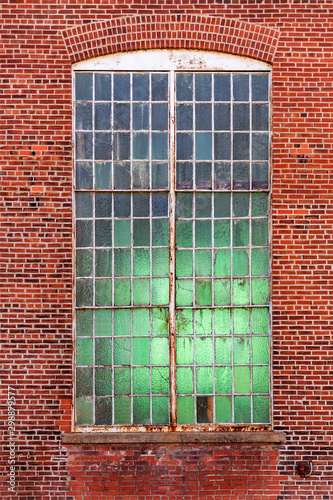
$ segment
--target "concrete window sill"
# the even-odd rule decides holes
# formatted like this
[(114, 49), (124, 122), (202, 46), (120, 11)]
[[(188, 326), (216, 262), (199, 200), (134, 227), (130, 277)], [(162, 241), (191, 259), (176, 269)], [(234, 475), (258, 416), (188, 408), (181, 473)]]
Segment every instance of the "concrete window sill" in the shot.
[(252, 431), (200, 432), (189, 432), (129, 432), (123, 433), (109, 432), (75, 432), (62, 434), (62, 444), (133, 444), (144, 443), (148, 444), (152, 443), (163, 444), (209, 443), (224, 444), (268, 444), (280, 446), (284, 444), (286, 438), (284, 433), (271, 431)]

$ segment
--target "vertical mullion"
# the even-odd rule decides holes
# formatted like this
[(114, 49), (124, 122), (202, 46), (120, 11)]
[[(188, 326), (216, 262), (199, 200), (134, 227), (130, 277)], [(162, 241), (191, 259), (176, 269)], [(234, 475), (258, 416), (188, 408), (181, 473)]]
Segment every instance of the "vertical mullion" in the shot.
[[(92, 76), (92, 145), (93, 173), (95, 169), (95, 77), (96, 73), (93, 73)], [(96, 285), (95, 268), (95, 252), (96, 254), (95, 245), (95, 218), (96, 214), (95, 209), (95, 204), (96, 192), (93, 195), (93, 205), (92, 207), (93, 211), (92, 234), (93, 240), (92, 244), (93, 248), (93, 267), (92, 271), (93, 287), (93, 308), (95, 305), (95, 289)], [(95, 357), (95, 347), (96, 338), (94, 329), (95, 325), (94, 322), (95, 312), (93, 312), (93, 420), (94, 424), (96, 423), (95, 406), (96, 406), (95, 383), (96, 372)], [(94, 177), (93, 180), (94, 183)]]
[(175, 121), (175, 71), (170, 71), (169, 76), (170, 80), (169, 85), (169, 104), (170, 108), (169, 113), (169, 163), (170, 167), (169, 174), (170, 178), (169, 182), (170, 187), (169, 196), (169, 254), (170, 258), (169, 263), (169, 289), (170, 293), (169, 310), (169, 331), (170, 353), (170, 424), (175, 427), (177, 420), (177, 404), (176, 393), (177, 389), (176, 382), (176, 333), (175, 288), (175, 212), (176, 206), (175, 183), (175, 130), (176, 126)]

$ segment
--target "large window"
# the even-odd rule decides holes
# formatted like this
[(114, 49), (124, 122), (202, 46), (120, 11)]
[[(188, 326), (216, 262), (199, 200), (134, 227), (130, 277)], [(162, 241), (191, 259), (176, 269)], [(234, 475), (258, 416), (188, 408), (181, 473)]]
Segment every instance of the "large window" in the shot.
[(269, 73), (267, 69), (224, 69), (196, 66), (192, 58), (189, 67), (173, 68), (111, 67), (76, 68), (75, 74), (76, 315), (76, 423), (80, 426), (161, 426), (241, 424), (264, 424), (270, 422), (269, 309)]

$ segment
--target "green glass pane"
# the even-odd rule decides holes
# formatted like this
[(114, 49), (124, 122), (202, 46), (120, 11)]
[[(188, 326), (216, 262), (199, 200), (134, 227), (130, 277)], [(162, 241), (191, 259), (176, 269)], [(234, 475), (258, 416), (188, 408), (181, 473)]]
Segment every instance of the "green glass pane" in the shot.
[(253, 366), (253, 392), (256, 393), (268, 393), (269, 391), (269, 367), (267, 366)]
[(269, 203), (268, 202), (268, 193), (252, 193), (252, 217), (265, 216), (266, 214), (267, 216)]
[(234, 193), (233, 196), (233, 215), (236, 217), (245, 217), (249, 215), (249, 200), (250, 196), (249, 193)]
[(151, 327), (153, 336), (161, 336), (159, 335), (168, 336), (169, 334), (169, 310), (166, 308), (157, 308), (159, 309), (154, 308), (153, 310), (152, 308), (152, 322)]
[(93, 423), (93, 398), (87, 398), (80, 397), (76, 398), (76, 424), (79, 425), (92, 425)]
[(176, 218), (191, 218), (193, 215), (193, 197), (192, 193), (186, 193), (180, 192), (176, 194)]
[(259, 246), (268, 245), (268, 239), (269, 241), (268, 234), (269, 236), (268, 227), (268, 219), (253, 219), (252, 222), (252, 244), (255, 246)]
[(91, 279), (78, 279), (80, 280), (76, 280), (76, 306), (78, 307), (87, 306), (91, 306), (93, 303), (93, 283)]
[(231, 338), (229, 337), (216, 337), (215, 340), (215, 364), (231, 364)]
[(167, 397), (153, 397), (152, 400), (152, 424), (156, 425), (169, 424), (169, 398)]
[(125, 395), (130, 394), (131, 390), (131, 372), (130, 368), (114, 368), (114, 391), (116, 395)]
[(76, 254), (76, 276), (78, 277), (82, 277), (91, 276), (92, 272), (93, 254), (91, 250), (83, 250), (77, 249)]
[(112, 365), (111, 339), (109, 338), (96, 338), (95, 341), (95, 365)]
[(201, 365), (208, 365), (212, 364), (213, 360), (213, 343), (212, 338), (206, 337), (197, 337), (195, 341), (195, 352), (196, 364)]
[(251, 371), (250, 366), (237, 366), (233, 368), (234, 374), (234, 389), (235, 393), (240, 393), (244, 394), (252, 392), (251, 391)]
[(236, 247), (248, 246), (249, 242), (249, 222), (250, 221), (242, 219), (244, 220), (237, 220), (233, 221), (233, 246)]
[(216, 247), (223, 247), (230, 246), (230, 220), (222, 221), (216, 220), (218, 221), (214, 221), (214, 243)]
[(249, 396), (235, 396), (234, 401), (234, 413), (235, 423), (251, 423), (251, 397)]
[(217, 305), (229, 305), (231, 302), (231, 287), (230, 280), (226, 279), (217, 279), (215, 280), (214, 281), (214, 304)]
[(133, 365), (149, 365), (150, 357), (150, 342), (149, 338), (133, 338)]
[(155, 276), (168, 276), (169, 274), (169, 249), (167, 248), (159, 248), (157, 249), (153, 249), (152, 252), (152, 275)]
[(233, 331), (234, 335), (246, 335), (250, 334), (250, 313), (249, 309), (235, 308), (233, 311)]
[(109, 220), (99, 219), (95, 221), (95, 246), (98, 247), (108, 247), (112, 245), (111, 224), (111, 220)]
[(176, 327), (177, 335), (192, 335), (194, 331), (193, 326), (193, 310), (191, 309), (185, 309), (176, 312)]
[(195, 246), (196, 248), (201, 247), (211, 247), (212, 245), (212, 224), (210, 220), (196, 220), (195, 223)]
[(268, 304), (269, 302), (269, 279), (267, 278), (253, 278), (252, 281), (251, 285), (252, 289), (252, 303), (255, 304)]
[(136, 424), (149, 424), (150, 422), (150, 397), (134, 397), (133, 400), (133, 423)]
[(93, 196), (92, 193), (89, 193), (79, 192), (77, 193), (76, 194), (76, 217), (79, 218), (87, 218), (92, 217)]
[(78, 220), (76, 223), (76, 247), (91, 247), (92, 245), (92, 221), (88, 221)]
[(195, 253), (195, 275), (198, 276), (211, 276), (212, 274), (212, 252), (209, 250), (196, 250)]
[(150, 274), (150, 250), (148, 249), (143, 249), (139, 248), (141, 249), (135, 249), (134, 251), (133, 274), (135, 276), (149, 276)]
[(180, 396), (178, 397), (177, 398), (177, 423), (181, 425), (182, 424), (189, 424), (194, 423), (194, 397), (192, 396)]
[(100, 163), (95, 163), (95, 187), (97, 190), (102, 189), (111, 189), (111, 163), (109, 162), (98, 162)]
[(191, 367), (178, 367), (177, 370), (177, 394), (193, 394), (194, 390), (194, 381), (193, 368)]
[(227, 250), (215, 250), (214, 255), (214, 275), (217, 276), (230, 276), (231, 274), (231, 253), (230, 249), (225, 249)]
[(269, 363), (269, 338), (268, 336), (266, 337), (253, 337), (252, 342), (252, 363), (256, 364), (260, 364)]
[(146, 219), (136, 219), (134, 220), (133, 221), (133, 245), (134, 247), (143, 246), (149, 246), (150, 242), (150, 221)]
[(131, 398), (129, 397), (115, 397), (114, 400), (114, 422), (117, 426), (117, 424), (121, 424), (125, 425), (127, 424), (131, 424)]
[(155, 394), (168, 394), (169, 392), (169, 368), (165, 367), (153, 367), (152, 370), (152, 393)]
[(192, 236), (193, 226), (192, 221), (176, 221), (176, 247), (178, 248), (185, 247), (192, 247), (193, 235)]
[(213, 421), (213, 396), (197, 396), (196, 399), (197, 419), (197, 423), (212, 423)]
[(143, 309), (139, 308), (141, 309), (134, 309), (132, 313), (133, 315), (133, 336), (136, 336), (149, 335), (150, 329), (150, 319), (149, 310), (147, 309)]
[(119, 335), (124, 336), (131, 335), (131, 311), (128, 309), (119, 309), (114, 311), (114, 335)]
[(168, 305), (169, 303), (169, 278), (152, 278), (152, 305)]
[(177, 364), (180, 365), (184, 365), (193, 364), (194, 360), (194, 347), (193, 340), (192, 338), (184, 337), (178, 337), (176, 340), (176, 354)]
[(212, 310), (208, 309), (201, 309), (195, 311), (195, 332), (197, 336), (206, 335), (211, 335), (212, 333)]
[(164, 365), (169, 366), (169, 339), (164, 337), (160, 338), (159, 337), (155, 337), (151, 339), (151, 365)]
[(149, 394), (150, 392), (150, 371), (149, 367), (134, 367), (133, 370), (133, 394)]
[(77, 310), (76, 313), (76, 336), (92, 336), (93, 330), (93, 314), (92, 310), (88, 309), (89, 310)]
[(209, 193), (202, 193), (200, 192), (195, 194), (195, 217), (198, 218), (211, 218), (212, 216), (212, 195)]
[(149, 305), (150, 301), (150, 279), (135, 278), (134, 280), (133, 278), (133, 304), (136, 305)]
[(269, 331), (269, 312), (268, 308), (253, 308), (252, 311), (252, 331), (253, 335), (268, 335)]
[(196, 369), (196, 385), (197, 393), (200, 394), (212, 394), (213, 392), (213, 368), (211, 367), (200, 367)]
[(87, 396), (92, 396), (93, 392), (93, 368), (76, 368), (76, 397)]
[(215, 367), (215, 392), (218, 394), (231, 394), (232, 388), (232, 368), (227, 366), (228, 367)]
[(189, 277), (193, 275), (193, 254), (191, 250), (176, 250), (176, 277)]
[(233, 252), (233, 275), (236, 276), (244, 276), (249, 274), (249, 262), (248, 251), (246, 250), (234, 249)]
[(85, 365), (92, 366), (93, 364), (93, 339), (80, 338), (76, 340), (76, 365), (79, 366), (87, 366)]
[(204, 305), (212, 305), (212, 280), (206, 279), (200, 279), (195, 280), (195, 304), (199, 306)]
[(112, 425), (112, 398), (110, 397), (104, 398), (106, 397), (100, 397), (95, 399), (95, 424), (98, 425)]
[(131, 339), (129, 338), (115, 338), (114, 341), (114, 364), (117, 365), (130, 365), (131, 363)]
[(193, 304), (193, 280), (176, 280), (176, 306), (192, 306)]
[(153, 219), (152, 222), (152, 246), (168, 246), (169, 242), (169, 220), (167, 219), (163, 219), (157, 218), (159, 219)]
[(112, 251), (110, 250), (106, 250), (102, 249), (104, 250), (96, 250), (95, 253), (95, 274), (97, 277), (112, 276)]
[(195, 136), (195, 156), (196, 160), (211, 160), (212, 158), (212, 134), (210, 133), (196, 133)]
[(270, 421), (270, 400), (269, 396), (253, 396), (253, 422), (256, 423), (269, 423)]
[(112, 311), (107, 309), (98, 309), (96, 310), (95, 311), (95, 336), (111, 336), (112, 334)]
[(114, 275), (117, 276), (130, 276), (131, 274), (131, 250), (129, 249), (125, 249), (121, 248), (119, 249), (115, 249), (114, 252)]
[(112, 303), (112, 280), (110, 279), (104, 279), (102, 280), (96, 280), (95, 283), (95, 305), (98, 306), (111, 305)]
[(130, 279), (125, 279), (121, 280), (119, 279), (115, 279), (114, 282), (114, 305), (130, 305), (131, 301), (131, 284)]
[(250, 348), (250, 338), (246, 337), (234, 337), (233, 342), (233, 360), (234, 364), (249, 364), (250, 362), (251, 353)]
[(110, 368), (96, 368), (95, 371), (95, 394), (98, 396), (108, 395), (112, 395), (112, 369)]
[(263, 275), (268, 275), (269, 273), (269, 252), (268, 248), (255, 248), (257, 249), (252, 249), (252, 261), (251, 265), (252, 275), (256, 276)]
[(250, 280), (248, 279), (234, 279), (233, 282), (233, 304), (236, 305), (248, 305), (250, 302), (250, 298), (249, 294), (250, 290)]
[(227, 396), (216, 396), (215, 400), (216, 408), (216, 423), (231, 423), (232, 421), (232, 401), (231, 397)]
[(222, 308), (220, 309), (215, 309), (214, 312), (214, 334), (217, 335), (230, 335), (231, 331), (231, 310), (227, 308)]
[(130, 220), (114, 220), (114, 246), (117, 247), (130, 247), (131, 245), (131, 225)]
[(226, 218), (230, 217), (230, 205), (231, 197), (230, 193), (215, 193), (214, 196), (214, 217), (217, 218)]

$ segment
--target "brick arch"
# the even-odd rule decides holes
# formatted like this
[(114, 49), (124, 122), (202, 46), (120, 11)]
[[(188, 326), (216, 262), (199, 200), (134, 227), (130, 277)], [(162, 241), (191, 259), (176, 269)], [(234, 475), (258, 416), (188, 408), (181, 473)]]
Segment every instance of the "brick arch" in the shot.
[(148, 15), (146, 16), (128, 16), (115, 18), (74, 27), (63, 32), (64, 39), (72, 63), (91, 58), (114, 53), (145, 49), (178, 48), (216, 51), (229, 53), (261, 60), (268, 63), (272, 63), (278, 42), (279, 32), (267, 26), (213, 16), (187, 15)]

